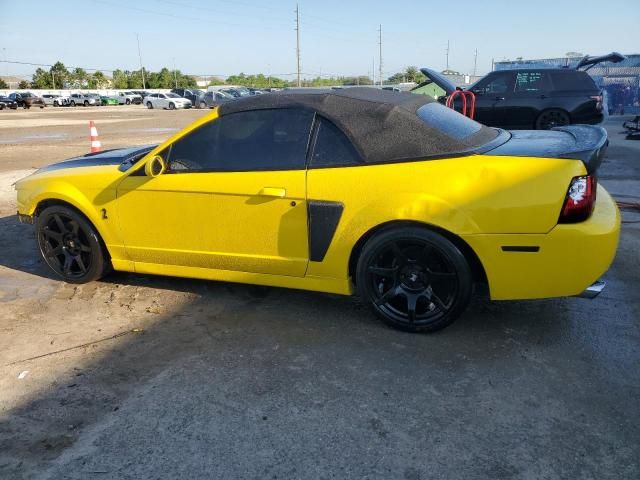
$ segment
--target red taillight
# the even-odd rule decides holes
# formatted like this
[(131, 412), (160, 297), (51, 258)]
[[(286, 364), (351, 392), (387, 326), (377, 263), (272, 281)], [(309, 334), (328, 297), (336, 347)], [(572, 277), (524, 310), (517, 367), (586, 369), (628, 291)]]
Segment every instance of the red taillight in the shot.
[(603, 109), (603, 97), (602, 95), (598, 95), (596, 96), (591, 96), (590, 98), (594, 100), (596, 100), (596, 108), (599, 112), (600, 111)]
[(594, 208), (596, 199), (597, 183), (596, 177), (591, 175), (579, 176), (572, 179), (560, 214), (559, 223), (574, 223), (581, 222), (589, 218)]

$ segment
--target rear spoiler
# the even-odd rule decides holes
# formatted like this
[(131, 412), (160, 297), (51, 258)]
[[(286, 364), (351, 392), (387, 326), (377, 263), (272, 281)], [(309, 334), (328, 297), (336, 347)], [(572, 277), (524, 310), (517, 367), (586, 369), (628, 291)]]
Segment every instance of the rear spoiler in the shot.
[(578, 159), (584, 163), (589, 174), (595, 173), (601, 164), (607, 149), (609, 142), (606, 130), (601, 127), (590, 125), (572, 125), (572, 126), (553, 127), (551, 131), (561, 131), (569, 134), (575, 139), (575, 144), (573, 148), (563, 152), (558, 156), (559, 158)]
[(578, 70), (584, 67), (588, 67), (583, 70), (586, 71), (592, 67), (600, 63), (605, 62), (618, 63), (626, 59), (625, 56), (617, 52), (612, 52), (612, 53), (605, 55), (593, 57), (588, 55), (582, 58), (575, 68)]
[(481, 153), (489, 155), (524, 157), (551, 158), (558, 158), (582, 161), (586, 168), (588, 174), (594, 174), (598, 169), (604, 157), (608, 144), (607, 131), (602, 127), (590, 125), (571, 125), (569, 126), (556, 127), (549, 130), (518, 130), (509, 132), (510, 138), (496, 147), (490, 148)]

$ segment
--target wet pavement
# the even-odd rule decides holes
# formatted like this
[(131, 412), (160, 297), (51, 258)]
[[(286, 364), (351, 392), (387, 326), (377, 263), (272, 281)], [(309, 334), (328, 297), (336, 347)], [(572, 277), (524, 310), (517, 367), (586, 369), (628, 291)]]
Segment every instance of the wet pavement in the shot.
[[(92, 285), (72, 286), (52, 279), (36, 255), (30, 227), (16, 224), (7, 206), (0, 227), (0, 361), (0, 478), (82, 479), (215, 478), (594, 479), (631, 479), (640, 477), (640, 223), (624, 223), (618, 255), (606, 276), (607, 288), (595, 301), (575, 298), (493, 303), (479, 297), (456, 323), (438, 334), (412, 335), (385, 328), (357, 299), (299, 291), (136, 275), (116, 274)], [(599, 180), (613, 193), (640, 202), (640, 142), (627, 141), (618, 131), (616, 116), (608, 124), (612, 143)], [(626, 222), (640, 221), (640, 213), (624, 212)]]

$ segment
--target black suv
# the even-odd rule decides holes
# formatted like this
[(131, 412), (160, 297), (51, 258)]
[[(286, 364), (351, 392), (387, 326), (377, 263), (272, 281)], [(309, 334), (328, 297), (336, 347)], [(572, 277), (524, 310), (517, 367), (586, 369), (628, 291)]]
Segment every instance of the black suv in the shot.
[[(557, 69), (520, 69), (493, 71), (468, 88), (475, 96), (475, 120), (486, 125), (508, 129), (546, 129), (571, 124), (598, 124), (604, 119), (603, 94), (589, 75), (579, 67), (592, 66), (603, 61), (620, 62), (624, 57), (618, 53), (600, 57), (585, 57), (578, 65), (576, 69), (563, 68)], [(456, 90), (455, 86), (442, 75), (429, 69), (421, 69), (427, 78), (427, 82), (431, 81), (443, 89), (448, 97)], [(461, 106), (461, 100), (453, 101), (458, 111)], [(439, 101), (444, 102), (447, 97), (440, 97)]]

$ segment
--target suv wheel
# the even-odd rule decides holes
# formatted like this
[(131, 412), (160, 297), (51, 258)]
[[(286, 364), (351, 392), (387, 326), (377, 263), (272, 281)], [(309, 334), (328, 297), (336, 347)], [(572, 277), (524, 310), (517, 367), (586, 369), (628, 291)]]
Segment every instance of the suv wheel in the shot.
[(547, 130), (555, 127), (569, 125), (570, 121), (569, 115), (565, 111), (558, 109), (548, 109), (550, 110), (543, 111), (538, 117), (536, 121), (535, 128), (541, 130)]
[(76, 105), (76, 104), (74, 100), (72, 100), (71, 99), (70, 106), (75, 107)]

